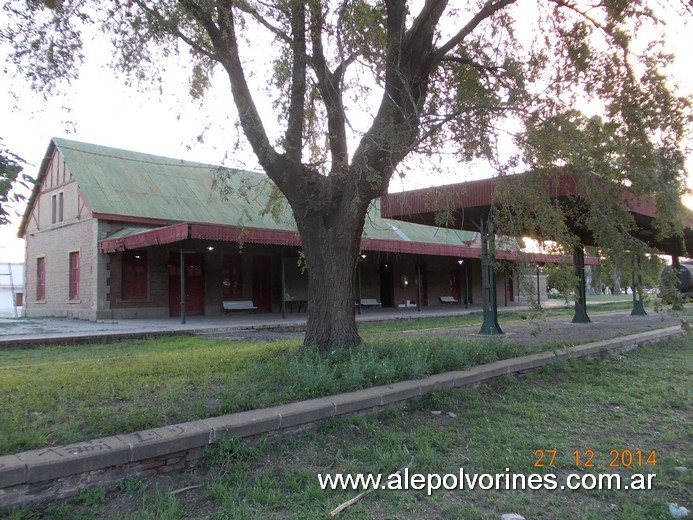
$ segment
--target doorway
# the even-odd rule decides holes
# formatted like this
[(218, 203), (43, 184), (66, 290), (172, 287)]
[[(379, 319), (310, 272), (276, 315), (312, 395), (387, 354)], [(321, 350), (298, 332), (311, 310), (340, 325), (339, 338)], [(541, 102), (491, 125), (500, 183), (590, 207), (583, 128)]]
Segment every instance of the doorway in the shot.
[[(205, 308), (205, 259), (203, 253), (184, 253), (185, 291), (186, 315), (190, 316), (203, 315)], [(170, 252), (168, 265), (169, 279), (169, 304), (170, 316), (180, 316), (181, 302), (180, 252)]]
[(271, 294), (272, 290), (271, 279), (271, 257), (264, 255), (253, 255), (252, 282), (252, 297), (253, 303), (260, 312), (271, 312)]
[(394, 271), (393, 264), (390, 262), (380, 264), (379, 274), (380, 272), (380, 300), (382, 307), (394, 307), (394, 283), (393, 279), (394, 275)]

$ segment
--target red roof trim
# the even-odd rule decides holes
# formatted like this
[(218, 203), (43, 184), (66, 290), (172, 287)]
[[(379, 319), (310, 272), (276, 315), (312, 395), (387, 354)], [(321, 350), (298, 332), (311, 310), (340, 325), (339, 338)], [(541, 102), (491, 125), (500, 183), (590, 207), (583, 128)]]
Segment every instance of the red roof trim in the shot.
[(100, 240), (98, 245), (100, 253), (111, 253), (117, 251), (122, 251), (178, 242), (188, 238), (188, 223), (181, 223), (154, 229), (152, 230), (118, 238)]
[(245, 242), (272, 245), (299, 246), (301, 245), (297, 232), (284, 230), (276, 230), (260, 228), (220, 225), (210, 224), (194, 223), (190, 225), (190, 238), (196, 239), (235, 242)]

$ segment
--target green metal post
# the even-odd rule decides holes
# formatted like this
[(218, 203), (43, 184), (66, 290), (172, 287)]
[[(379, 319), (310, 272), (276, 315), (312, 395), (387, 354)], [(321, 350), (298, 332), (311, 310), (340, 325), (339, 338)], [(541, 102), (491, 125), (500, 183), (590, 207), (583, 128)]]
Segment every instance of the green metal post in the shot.
[(579, 245), (575, 247), (573, 258), (574, 266), (576, 275), (578, 278), (578, 284), (576, 291), (575, 312), (571, 323), (590, 323), (591, 321), (587, 314), (586, 301), (586, 281), (585, 272), (584, 249), (582, 245)]
[(483, 321), (480, 334), (487, 335), (503, 334), (503, 333), (497, 321), (497, 302), (495, 268), (495, 237), (492, 222), (492, 218), (489, 214), (486, 218), (482, 218), (481, 225), (481, 249), (483, 312)]
[[(645, 316), (647, 315), (642, 298), (641, 292), (642, 282), (642, 274), (639, 272), (636, 278), (635, 268), (632, 273), (633, 304), (633, 308), (630, 316)], [(640, 259), (638, 256), (635, 261), (635, 266), (639, 271), (640, 263)]]

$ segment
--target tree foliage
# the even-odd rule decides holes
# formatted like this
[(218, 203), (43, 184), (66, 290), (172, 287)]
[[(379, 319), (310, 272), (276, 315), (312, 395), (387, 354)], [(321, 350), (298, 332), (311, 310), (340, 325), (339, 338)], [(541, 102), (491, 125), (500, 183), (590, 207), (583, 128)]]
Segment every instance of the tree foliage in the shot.
[[(671, 60), (657, 40), (638, 48), (648, 29), (661, 27), (659, 4), (645, 0), (470, 0), (465, 2), (386, 0), (171, 0), (112, 2), (81, 0), (9, 1), (4, 8), (12, 20), (0, 35), (14, 44), (14, 63), (38, 90), (50, 91), (60, 79), (72, 79), (82, 58), (83, 30), (95, 25), (111, 36), (118, 68), (143, 82), (158, 76), (158, 57), (185, 51), (191, 59), (191, 95), (200, 99), (221, 70), (227, 77), (240, 125), (261, 166), (290, 204), (302, 239), (309, 275), (309, 315), (306, 341), (327, 350), (360, 343), (353, 317), (353, 278), (365, 216), (371, 200), (386, 193), (394, 172), (409, 156), (446, 153), (455, 161), (484, 160), (503, 174), (532, 170), (538, 179), (504, 191), (499, 217), (507, 233), (532, 228), (566, 244), (575, 240), (575, 221), (590, 230), (603, 248), (621, 249), (628, 243), (632, 222), (618, 194), (626, 187), (635, 195), (652, 197), (660, 211), (659, 229), (662, 234), (681, 233), (680, 198), (685, 186), (683, 151), (691, 103), (671, 90), (665, 70)], [(583, 207), (561, 208), (545, 193), (543, 180), (566, 168), (577, 176)], [(690, 15), (690, 6), (683, 2), (668, 9)], [(262, 70), (270, 66), (271, 74), (265, 85)], [(594, 172), (601, 178), (595, 190)]]
[(0, 137), (0, 225), (4, 225), (8, 223), (12, 215), (13, 207), (16, 211), (16, 205), (21, 203), (25, 200), (25, 196), (17, 190), (23, 187), (27, 189), (33, 181), (31, 177), (26, 175), (20, 175), (23, 169), (24, 161), (5, 147)]

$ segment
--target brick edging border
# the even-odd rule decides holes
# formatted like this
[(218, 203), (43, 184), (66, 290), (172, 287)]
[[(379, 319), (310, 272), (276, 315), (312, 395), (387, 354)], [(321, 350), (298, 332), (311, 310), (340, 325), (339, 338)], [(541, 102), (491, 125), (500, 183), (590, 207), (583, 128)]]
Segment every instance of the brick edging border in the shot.
[(440, 389), (466, 387), (507, 375), (530, 371), (558, 361), (598, 355), (605, 352), (623, 352), (645, 344), (661, 341), (683, 333), (681, 326), (667, 328), (489, 363), (466, 370), (442, 373), (417, 380), (407, 381), (267, 408), (237, 413), (174, 425), (61, 446), (49, 447), (0, 457), (0, 509), (71, 496), (81, 487), (112, 484), (128, 476), (144, 477), (182, 469), (201, 457), (202, 447), (228, 437), (250, 437), (274, 431), (304, 426), (322, 420), (348, 414), (369, 412), (390, 404), (399, 403)]

